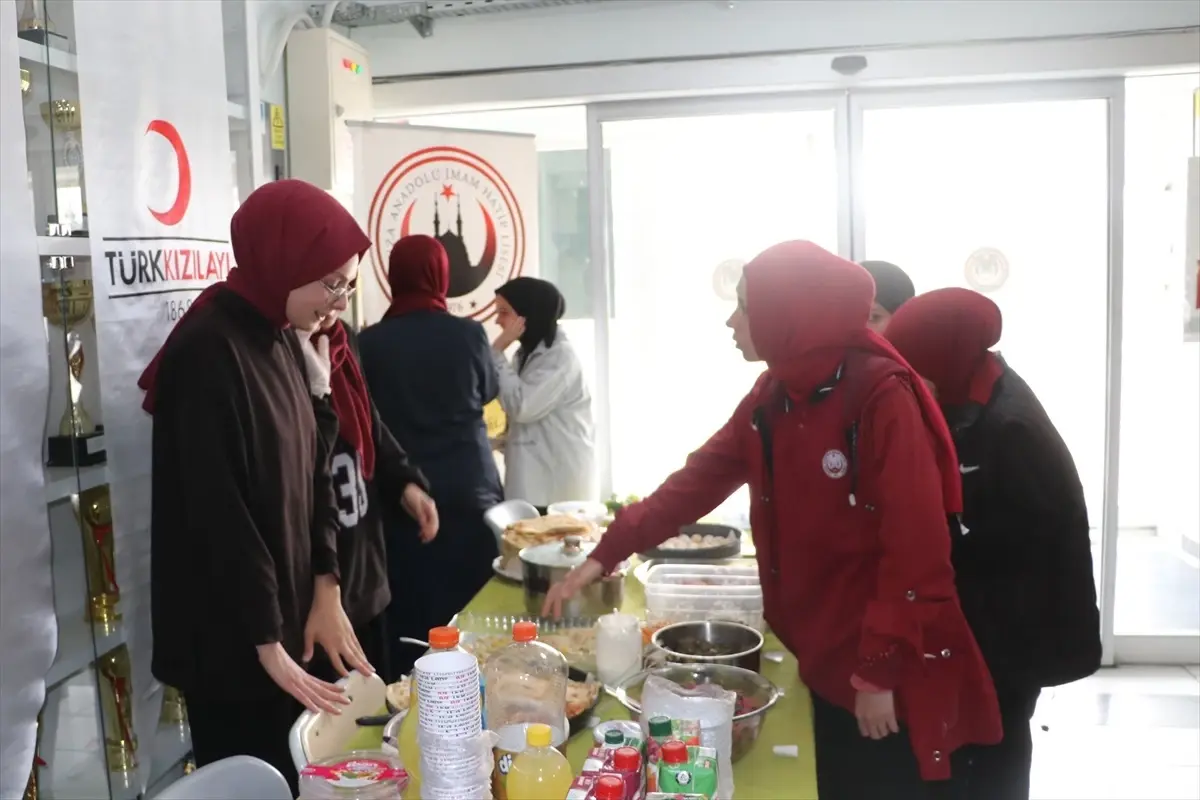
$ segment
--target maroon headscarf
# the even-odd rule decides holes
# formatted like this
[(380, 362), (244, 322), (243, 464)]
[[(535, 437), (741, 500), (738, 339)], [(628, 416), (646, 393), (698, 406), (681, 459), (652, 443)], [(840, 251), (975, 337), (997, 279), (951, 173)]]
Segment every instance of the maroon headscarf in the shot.
[(980, 293), (964, 288), (945, 288), (919, 295), (900, 307), (889, 322), (886, 337), (920, 375), (932, 382), (936, 388), (938, 401), (944, 406), (957, 406), (970, 402), (985, 404), (990, 400), (995, 383), (1003, 372), (1003, 365), (990, 349), (999, 342), (1002, 332), (1002, 313), (994, 302)]
[[(236, 264), (224, 281), (211, 284), (197, 297), (176, 326), (223, 289), (233, 291), (250, 303), (265, 319), (280, 329), (287, 327), (286, 304), (291, 291), (323, 278), (338, 269), (355, 255), (363, 256), (371, 242), (346, 209), (328, 193), (305, 181), (288, 179), (269, 183), (255, 190), (233, 215), (230, 228), (232, 248)], [(138, 386), (146, 392), (142, 408), (153, 414), (156, 395), (156, 381), (161, 357), (175, 329), (139, 378)]]
[(961, 483), (956, 453), (949, 429), (932, 395), (917, 375), (889, 343), (866, 327), (875, 294), (874, 280), (865, 269), (807, 241), (790, 241), (773, 246), (754, 258), (744, 269), (745, 302), (752, 342), (773, 376), (794, 396), (807, 396), (817, 385), (830, 378), (852, 348), (891, 359), (910, 371), (912, 388), (932, 439), (942, 482), (945, 512), (958, 514), (962, 509)]
[(449, 286), (449, 269), (448, 256), (442, 245), (433, 237), (418, 234), (403, 237), (396, 242), (390, 253), (388, 279), (391, 294), (391, 305), (385, 313), (386, 318), (416, 311), (447, 311), (446, 296)]
[(338, 319), (329, 329), (317, 332), (313, 338), (324, 335), (329, 338), (329, 350), (331, 366), (331, 402), (339, 420), (339, 435), (361, 455), (363, 477), (368, 480), (373, 476), (376, 457), (373, 436), (373, 420), (370, 396), (358, 362), (351, 352), (346, 329), (342, 321)]

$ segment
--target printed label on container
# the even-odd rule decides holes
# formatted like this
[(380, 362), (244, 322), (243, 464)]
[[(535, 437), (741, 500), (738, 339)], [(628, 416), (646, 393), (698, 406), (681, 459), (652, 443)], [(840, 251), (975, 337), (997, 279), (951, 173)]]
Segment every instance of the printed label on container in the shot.
[(395, 767), (386, 761), (369, 759), (358, 759), (345, 761), (330, 765), (308, 765), (302, 770), (301, 775), (321, 778), (327, 781), (330, 785), (343, 788), (358, 788), (388, 780), (398, 780), (408, 776), (404, 769)]

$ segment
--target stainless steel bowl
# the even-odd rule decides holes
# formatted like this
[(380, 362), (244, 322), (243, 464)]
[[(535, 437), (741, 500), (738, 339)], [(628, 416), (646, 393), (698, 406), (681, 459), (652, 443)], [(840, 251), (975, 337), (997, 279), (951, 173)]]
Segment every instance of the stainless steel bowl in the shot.
[(768, 679), (753, 671), (719, 664), (678, 664), (645, 671), (632, 676), (609, 692), (638, 719), (641, 713), (640, 697), (647, 676), (655, 675), (685, 687), (708, 683), (716, 684), (739, 695), (738, 704), (743, 713), (736, 713), (733, 719), (731, 763), (736, 763), (751, 750), (759, 735), (767, 713), (781, 696), (779, 689)]
[[(540, 614), (547, 594), (551, 586), (563, 580), (572, 569), (585, 561), (595, 545), (589, 542), (582, 542), (577, 536), (566, 536), (563, 541), (524, 548), (520, 553), (526, 609), (531, 614)], [(569, 600), (563, 603), (562, 615), (566, 617), (597, 617), (619, 608), (623, 605), (625, 569), (621, 569), (590, 584)]]
[(759, 672), (764, 639), (761, 633), (753, 628), (736, 622), (717, 620), (683, 622), (665, 626), (654, 633), (652, 643), (665, 661), (672, 663), (722, 664)]

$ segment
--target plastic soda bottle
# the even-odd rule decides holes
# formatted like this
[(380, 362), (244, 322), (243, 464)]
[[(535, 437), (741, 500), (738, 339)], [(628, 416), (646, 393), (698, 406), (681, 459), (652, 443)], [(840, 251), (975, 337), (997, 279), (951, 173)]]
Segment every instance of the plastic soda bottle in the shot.
[(526, 748), (514, 760), (507, 777), (507, 795), (510, 800), (562, 800), (570, 790), (574, 777), (567, 758), (551, 746), (552, 732), (549, 726), (535, 722), (526, 728)]

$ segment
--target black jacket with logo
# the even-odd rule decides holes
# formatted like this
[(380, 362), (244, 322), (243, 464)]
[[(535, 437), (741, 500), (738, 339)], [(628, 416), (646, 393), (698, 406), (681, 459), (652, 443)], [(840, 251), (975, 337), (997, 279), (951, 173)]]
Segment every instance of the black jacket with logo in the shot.
[[(429, 490), (424, 475), (408, 460), (406, 453), (380, 419), (372, 400), (372, 432), (376, 454), (374, 475), (371, 480), (364, 479), (360, 455), (337, 432), (336, 419), (329, 398), (314, 401), (321, 435), (326, 444), (332, 442), (330, 467), (337, 504), (337, 549), (343, 605), (352, 624), (357, 627), (368, 623), (384, 611), (391, 598), (381, 504), (388, 503), (399, 505), (404, 491), (410, 483)], [(357, 335), (347, 326), (351, 357), (359, 360)]]
[(1100, 624), (1084, 490), (1069, 450), (1030, 387), (1007, 365), (987, 405), (946, 410), (959, 456), (965, 509), (953, 535), (953, 558), (961, 604), (1000, 691), (1022, 691), (1064, 684), (1090, 675), (1099, 668), (1101, 657)]

